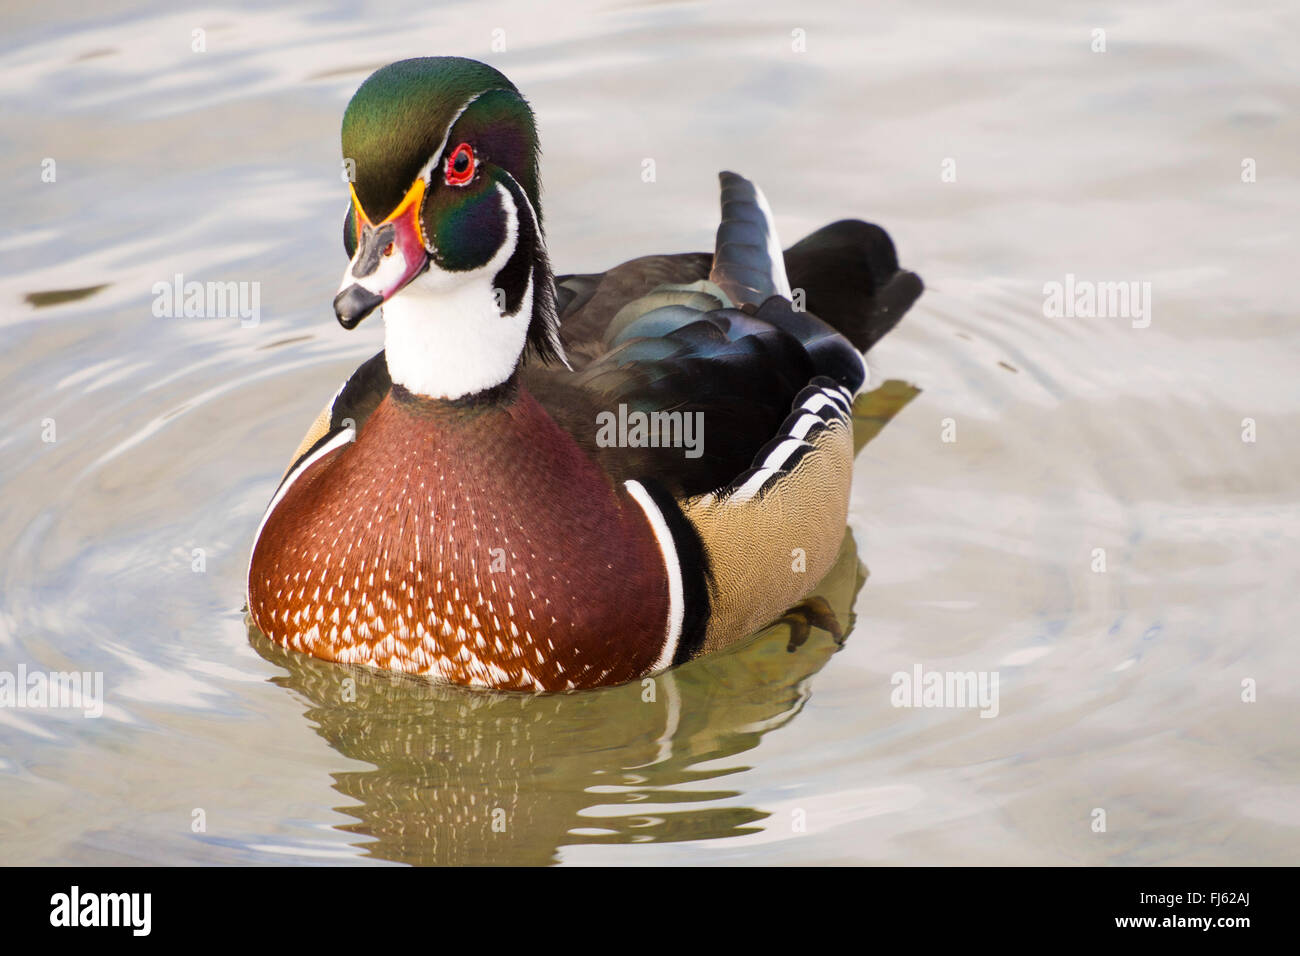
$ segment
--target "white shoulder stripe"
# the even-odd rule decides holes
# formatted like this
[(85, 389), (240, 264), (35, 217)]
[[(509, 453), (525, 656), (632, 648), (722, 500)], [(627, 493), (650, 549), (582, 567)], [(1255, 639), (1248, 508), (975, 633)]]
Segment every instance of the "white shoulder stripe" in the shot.
[(635, 480), (627, 480), (624, 484), (628, 492), (646, 514), (664, 559), (668, 579), (669, 611), (664, 647), (649, 673), (657, 673), (671, 666), (681, 637), (685, 608), (682, 572), (675, 542), (663, 514), (643, 486)]
[(356, 370), (348, 378), (343, 381), (330, 399), (328, 405), (331, 417), (333, 416), (336, 404), (343, 392), (351, 382), (356, 375)]
[(332, 451), (354, 440), (357, 432), (353, 426), (347, 426), (313, 453), (304, 458), (299, 465), (291, 470), (285, 477), (266, 509), (254, 536), (250, 553), (249, 569), (251, 576), (252, 556), (255, 552), (263, 530), (269, 518), (277, 506), (282, 500), (292, 484), (313, 464)]

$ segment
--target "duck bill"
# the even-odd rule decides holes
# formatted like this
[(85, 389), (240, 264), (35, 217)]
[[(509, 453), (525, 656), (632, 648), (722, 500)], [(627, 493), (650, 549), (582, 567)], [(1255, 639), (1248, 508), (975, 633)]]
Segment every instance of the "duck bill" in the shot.
[(358, 231), (356, 252), (349, 264), (333, 303), (337, 319), (346, 330), (353, 328), (428, 268), (429, 257), (422, 240), (419, 215), (424, 189), (423, 181), (417, 181), (397, 209), (379, 225), (372, 225), (365, 216), (353, 193), (354, 210)]

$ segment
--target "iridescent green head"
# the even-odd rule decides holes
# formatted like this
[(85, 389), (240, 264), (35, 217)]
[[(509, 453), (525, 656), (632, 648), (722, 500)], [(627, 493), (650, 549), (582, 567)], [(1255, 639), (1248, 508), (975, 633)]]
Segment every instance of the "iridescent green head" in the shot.
[(501, 316), (511, 317), (528, 308), (526, 342), (547, 359), (558, 355), (553, 283), (542, 230), (539, 196), (537, 132), (531, 108), (503, 74), (484, 63), (457, 57), (430, 57), (400, 61), (378, 70), (361, 85), (347, 106), (342, 125), (343, 157), (352, 178), (352, 200), (344, 227), (345, 248), (352, 259), (334, 304), (339, 321), (348, 329), (412, 284), (421, 286), (422, 294), (456, 291), (470, 280), (489, 288)]

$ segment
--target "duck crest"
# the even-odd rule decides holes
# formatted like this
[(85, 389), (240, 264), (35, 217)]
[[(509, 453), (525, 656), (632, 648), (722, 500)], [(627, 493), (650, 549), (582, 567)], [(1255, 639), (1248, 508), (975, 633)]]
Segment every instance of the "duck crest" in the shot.
[(627, 681), (650, 670), (664, 647), (670, 610), (669, 584), (653, 529), (636, 501), (602, 474), (527, 392), (510, 381), (491, 394), (455, 402), (430, 400), (396, 387), (381, 401), (355, 441), (328, 453), (294, 481), (262, 530), (250, 575), (250, 603), (258, 629), (280, 644), (324, 658), (434, 676), (448, 681), (517, 690), (570, 689)]

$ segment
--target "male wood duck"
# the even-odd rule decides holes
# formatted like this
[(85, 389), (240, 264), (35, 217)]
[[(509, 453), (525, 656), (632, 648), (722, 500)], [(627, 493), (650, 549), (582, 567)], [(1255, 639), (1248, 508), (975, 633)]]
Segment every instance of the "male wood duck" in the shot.
[(344, 381), (303, 439), (257, 530), (248, 574), (248, 606), (254, 624), (275, 643), (319, 657), (503, 690), (562, 691), (640, 679), (746, 638), (810, 593), (835, 559), (846, 525), (853, 454), (850, 404), (867, 377), (863, 354), (898, 321), (923, 289), (918, 276), (899, 269), (893, 244), (882, 228), (852, 219), (829, 224), (782, 253), (764, 195), (740, 175), (721, 173), (722, 215), (714, 252), (640, 257), (598, 274), (553, 277), (543, 234), (535, 118), (518, 90), (497, 70), (467, 58), (408, 59), (380, 69), (361, 85), (343, 115), (342, 147), (355, 172), (343, 237), (350, 261), (333, 305), (339, 322), (349, 330), (382, 306), (386, 346)]

